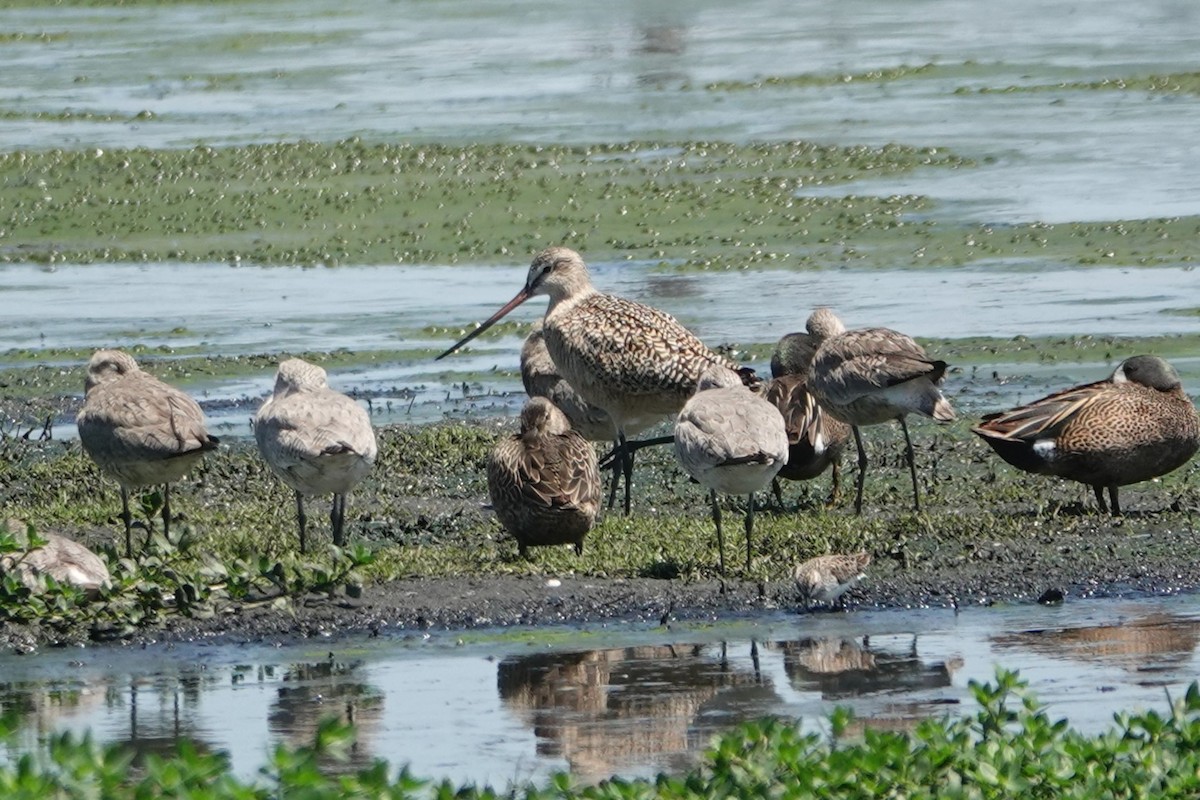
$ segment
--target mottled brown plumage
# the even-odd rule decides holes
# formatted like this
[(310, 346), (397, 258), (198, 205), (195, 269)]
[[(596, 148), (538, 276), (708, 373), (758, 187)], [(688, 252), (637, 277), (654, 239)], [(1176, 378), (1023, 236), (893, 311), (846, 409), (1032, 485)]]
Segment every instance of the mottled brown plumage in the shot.
[(574, 544), (577, 554), (582, 554), (584, 538), (595, 522), (599, 510), (601, 489), (595, 452), (591, 445), (572, 429), (565, 415), (546, 398), (534, 397), (527, 402), (521, 413), (519, 433), (501, 439), (490, 454), (487, 466), (489, 494), (494, 509), (503, 526), (516, 538), (522, 556), (530, 546)]
[(807, 374), (808, 387), (826, 412), (851, 426), (857, 447), (859, 471), (856, 490), (856, 512), (861, 513), (867, 459), (858, 427), (897, 420), (903, 428), (913, 488), (914, 508), (919, 511), (920, 505), (914, 456), (905, 418), (910, 413), (920, 413), (941, 422), (954, 421), (954, 410), (939, 388), (948, 366), (944, 361), (929, 359), (922, 347), (909, 336), (887, 328), (875, 328), (847, 331), (839, 318), (829, 308), (818, 308), (809, 317), (806, 328), (818, 345)]
[(295, 492), (301, 553), (306, 552), (306, 519), (303, 496), (332, 494), (331, 523), (334, 545), (344, 545), (345, 496), (372, 470), (377, 454), (377, 442), (369, 416), (364, 408), (351, 398), (328, 387), (325, 369), (299, 359), (287, 359), (279, 365), (273, 394), (262, 404), (255, 417), (254, 432), (259, 451), (272, 470)]
[(1100, 511), (1108, 511), (1103, 490), (1107, 489), (1113, 514), (1120, 514), (1118, 487), (1147, 480), (1170, 472), (1186, 463), (1200, 447), (1200, 418), (1171, 364), (1155, 356), (1139, 355), (1122, 361), (1110, 378), (1061, 391), (1009, 411), (989, 415), (974, 429), (1005, 461), (1025, 471), (1070, 479), (1092, 486)]
[[(807, 387), (807, 376), (802, 374), (776, 376), (767, 384), (764, 397), (778, 408), (784, 420), (788, 438), (789, 452), (787, 463), (779, 472), (777, 478), (795, 481), (810, 480), (819, 476), (832, 466), (832, 486), (829, 503), (835, 503), (839, 494), (840, 476), (840, 460), (851, 435), (850, 426), (825, 412)], [(778, 499), (783, 505), (777, 481), (773, 485)]]
[(857, 553), (845, 554), (833, 554), (814, 557), (796, 566), (792, 572), (799, 593), (806, 606), (814, 602), (831, 604), (840, 599), (844, 593), (858, 584), (865, 576), (865, 569), (872, 561), (871, 555), (863, 550)]
[[(579, 394), (559, 372), (547, 349), (540, 325), (528, 335), (523, 345), (520, 357), (520, 365), (522, 382), (529, 397), (543, 397), (549, 400), (565, 414), (573, 429), (586, 439), (597, 442), (616, 441), (616, 428), (607, 412), (583, 399)], [(635, 431), (626, 431), (630, 435)]]
[(535, 295), (549, 295), (549, 305), (542, 325), (547, 348), (560, 373), (586, 401), (605, 410), (613, 419), (619, 443), (619, 459), (626, 483), (625, 509), (629, 513), (632, 455), (623, 447), (631, 429), (646, 426), (679, 411), (695, 391), (701, 373), (710, 363), (736, 369), (735, 365), (710, 349), (669, 314), (637, 302), (598, 292), (593, 286), (586, 266), (579, 253), (564, 247), (551, 247), (537, 254), (530, 267), (524, 288), (489, 319), (437, 358), (445, 357), (483, 332), (511, 310)]
[(745, 522), (747, 571), (751, 566), (751, 542), (754, 514), (754, 493), (768, 484), (786, 462), (788, 451), (787, 437), (782, 417), (776, 408), (744, 385), (740, 376), (727, 368), (713, 364), (703, 372), (695, 395), (684, 405), (677, 418), (674, 441), (676, 455), (682, 467), (698, 482), (710, 490), (710, 499), (718, 541), (721, 574), (725, 572), (724, 545), (717, 493), (747, 495), (747, 513)]
[(90, 359), (87, 370), (85, 403), (77, 416), (76, 422), (83, 448), (104, 473), (117, 480), (121, 487), (122, 515), (125, 525), (127, 554), (132, 556), (131, 521), (128, 500), (129, 490), (163, 484), (162, 517), (165, 535), (169, 535), (169, 484), (182, 478), (205, 454), (217, 446), (218, 440), (206, 432), (203, 411), (190, 396), (142, 371), (131, 356), (118, 350), (99, 350)]

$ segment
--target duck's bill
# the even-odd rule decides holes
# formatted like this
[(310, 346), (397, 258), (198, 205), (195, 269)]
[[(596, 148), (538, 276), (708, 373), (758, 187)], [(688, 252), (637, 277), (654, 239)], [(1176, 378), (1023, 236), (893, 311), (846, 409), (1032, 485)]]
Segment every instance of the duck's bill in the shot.
[(489, 318), (444, 352), (437, 356), (435, 360), (439, 360), (455, 352), (487, 330), (514, 309), (531, 297), (527, 290), (522, 289), (517, 295)]

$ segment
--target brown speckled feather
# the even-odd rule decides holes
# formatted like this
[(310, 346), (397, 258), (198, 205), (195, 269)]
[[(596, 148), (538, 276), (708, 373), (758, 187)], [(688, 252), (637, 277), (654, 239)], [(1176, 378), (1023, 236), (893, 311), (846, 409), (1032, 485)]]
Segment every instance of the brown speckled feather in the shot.
[(1028, 472), (1058, 476), (1092, 485), (1103, 509), (1102, 487), (1108, 489), (1114, 504), (1114, 512), (1118, 512), (1116, 488), (1166, 474), (1187, 462), (1200, 448), (1200, 417), (1170, 364), (1153, 356), (1135, 356), (1121, 363), (1109, 379), (1067, 389), (1009, 411), (988, 415), (974, 430), (1007, 462)]
[(806, 385), (806, 378), (802, 373), (773, 378), (766, 386), (765, 399), (774, 404), (783, 416), (788, 437), (789, 454), (787, 463), (778, 476), (790, 480), (807, 480), (817, 477), (831, 465), (838, 462), (851, 435), (850, 426), (824, 412)]
[[(540, 326), (525, 339), (520, 358), (522, 382), (528, 395), (532, 397), (545, 397), (557, 406), (567, 417), (573, 429), (589, 441), (612, 441), (616, 439), (616, 430), (611, 418), (604, 410), (587, 402), (579, 394), (559, 372), (545, 344)], [(638, 431), (626, 429), (627, 436)]]
[(550, 310), (544, 324), (548, 349), (564, 376), (590, 402), (605, 409), (618, 408), (622, 417), (641, 414), (662, 415), (677, 412), (694, 392), (700, 375), (707, 366), (716, 364), (736, 370), (736, 365), (708, 348), (693, 334), (667, 313), (636, 302), (606, 294), (592, 293), (580, 301)]
[(502, 524), (516, 539), (522, 554), (528, 546), (574, 544), (581, 553), (583, 539), (594, 523), (599, 510), (601, 487), (595, 452), (590, 444), (571, 428), (565, 416), (545, 398), (532, 398), (522, 411), (520, 433), (502, 439), (492, 451), (487, 464), (489, 493), (493, 507)]

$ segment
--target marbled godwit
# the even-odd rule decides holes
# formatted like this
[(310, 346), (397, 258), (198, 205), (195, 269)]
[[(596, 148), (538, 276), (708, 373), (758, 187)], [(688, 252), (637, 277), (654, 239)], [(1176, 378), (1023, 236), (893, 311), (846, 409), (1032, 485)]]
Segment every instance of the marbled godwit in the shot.
[(133, 358), (121, 350), (99, 350), (89, 360), (85, 385), (85, 401), (76, 421), (83, 448), (101, 470), (120, 483), (127, 555), (132, 556), (132, 519), (129, 509), (129, 490), (162, 484), (162, 517), (165, 536), (169, 534), (170, 511), (169, 484), (180, 479), (209, 451), (217, 447), (218, 439), (207, 433), (201, 408), (189, 395), (162, 382), (140, 369)]
[(1141, 355), (1124, 360), (1108, 379), (1067, 389), (1015, 409), (985, 416), (981, 424), (973, 429), (1006, 462), (1026, 472), (1062, 477), (1092, 486), (1101, 513), (1109, 511), (1102, 491), (1107, 488), (1113, 515), (1119, 515), (1118, 487), (1164, 475), (1185, 464), (1200, 449), (1200, 419), (1174, 368), (1160, 357)]
[(833, 554), (814, 557), (796, 566), (792, 572), (799, 593), (807, 608), (813, 601), (831, 605), (843, 597), (844, 593), (858, 584), (865, 576), (865, 569), (872, 561), (871, 555), (864, 551), (850, 554)]
[(765, 398), (776, 405), (785, 420), (789, 444), (788, 460), (772, 484), (772, 489), (781, 508), (783, 504), (779, 483), (780, 479), (795, 481), (811, 480), (832, 466), (832, 486), (827, 505), (835, 504), (840, 494), (840, 462), (845, 446), (851, 435), (850, 426), (825, 412), (807, 386), (807, 373), (818, 344), (808, 333), (791, 333), (781, 338), (771, 359), (772, 380), (766, 385)]
[(723, 366), (714, 364), (705, 369), (701, 376), (696, 393), (678, 414), (675, 431), (675, 449), (679, 462), (690, 475), (710, 490), (713, 518), (717, 531), (721, 573), (725, 571), (724, 547), (718, 493), (748, 495), (748, 503), (745, 523), (748, 571), (751, 565), (751, 542), (754, 512), (754, 492), (766, 486), (787, 461), (788, 441), (783, 419), (776, 407), (747, 388), (738, 374)]
[(633, 452), (626, 445), (628, 433), (639, 425), (643, 428), (678, 411), (695, 391), (700, 374), (710, 363), (736, 369), (732, 363), (706, 346), (669, 314), (636, 302), (599, 292), (593, 286), (581, 255), (565, 247), (551, 247), (537, 254), (530, 267), (524, 287), (508, 303), (437, 358), (446, 357), (488, 329), (501, 318), (534, 295), (550, 296), (543, 324), (546, 346), (558, 370), (586, 401), (607, 411), (617, 430), (617, 456), (625, 481), (625, 512), (629, 514)]
[(346, 495), (371, 471), (377, 454), (376, 438), (367, 412), (351, 398), (328, 387), (325, 370), (300, 359), (289, 359), (279, 364), (273, 395), (266, 400), (256, 414), (254, 428), (258, 449), (270, 467), (295, 493), (301, 553), (305, 552), (307, 520), (303, 502), (304, 495), (333, 494), (330, 518), (334, 545), (343, 546)]
[(900, 423), (906, 441), (906, 455), (911, 474), (915, 511), (920, 509), (914, 454), (905, 418), (908, 413), (918, 412), (941, 422), (953, 421), (956, 417), (952, 407), (939, 388), (947, 368), (946, 362), (928, 358), (924, 349), (909, 336), (887, 328), (875, 328), (847, 331), (840, 319), (829, 308), (818, 308), (809, 317), (806, 328), (819, 344), (808, 373), (808, 386), (826, 412), (851, 426), (858, 453), (858, 473), (855, 510), (861, 514), (867, 456), (861, 440), (860, 427), (895, 420)]
[[(104, 561), (84, 545), (52, 532), (35, 532), (35, 536), (41, 539), (44, 543), (21, 554), (10, 553), (0, 557), (0, 576), (13, 571), (26, 587), (33, 591), (41, 587), (37, 576), (45, 574), (60, 584), (71, 584), (93, 596), (110, 583), (110, 574)], [(28, 548), (32, 528), (18, 519), (0, 520), (0, 530), (5, 530)]]
[(490, 455), (487, 467), (490, 500), (498, 518), (517, 541), (520, 554), (524, 556), (530, 546), (574, 544), (576, 553), (582, 554), (584, 537), (594, 524), (599, 509), (601, 489), (596, 454), (591, 444), (573, 430), (566, 416), (545, 397), (534, 397), (527, 402), (520, 415), (520, 433), (501, 439)]
[[(616, 428), (607, 412), (583, 399), (558, 371), (547, 349), (540, 323), (537, 328), (527, 336), (522, 348), (520, 362), (522, 382), (529, 397), (546, 397), (565, 414), (573, 429), (587, 440), (597, 442), (611, 442), (619, 446)], [(613, 469), (608, 501), (608, 508), (613, 508), (621, 474), (617, 469)], [(635, 423), (627, 426), (626, 435), (631, 436), (641, 432), (643, 425)]]

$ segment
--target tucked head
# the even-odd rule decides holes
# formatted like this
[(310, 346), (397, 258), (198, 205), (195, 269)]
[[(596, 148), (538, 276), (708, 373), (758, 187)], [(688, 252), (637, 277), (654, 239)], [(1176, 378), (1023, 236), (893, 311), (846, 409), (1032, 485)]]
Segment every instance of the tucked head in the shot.
[(139, 367), (134, 359), (124, 351), (104, 349), (94, 353), (88, 364), (85, 382), (85, 391), (91, 391), (95, 386), (112, 381), (139, 371)]
[(528, 273), (524, 292), (529, 296), (549, 295), (553, 301), (567, 296), (591, 285), (588, 269), (579, 253), (566, 247), (554, 246), (539, 252), (534, 258)]
[(1165, 392), (1174, 390), (1182, 386), (1176, 370), (1167, 362), (1159, 357), (1148, 355), (1139, 355), (1128, 358), (1118, 366), (1111, 379), (1115, 383), (1132, 382)]
[(697, 392), (711, 389), (741, 387), (745, 385), (740, 375), (736, 372), (721, 365), (713, 363), (708, 365), (701, 374), (697, 388)]
[(534, 397), (529, 400), (522, 410), (520, 417), (521, 434), (533, 432), (545, 435), (563, 435), (571, 430), (570, 422), (564, 414), (548, 399), (540, 397)]
[(806, 329), (808, 333), (819, 341), (823, 341), (844, 333), (846, 329), (843, 323), (829, 307), (818, 307), (810, 315), (806, 323)]
[(771, 359), (771, 372), (773, 378), (785, 375), (802, 374), (806, 373), (812, 361), (818, 343), (812, 335), (798, 332), (787, 334), (779, 340)]
[(297, 358), (282, 361), (278, 368), (275, 385), (275, 394), (287, 394), (295, 391), (325, 388), (327, 384), (327, 375), (325, 369)]

